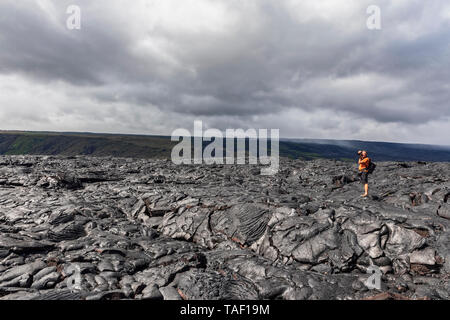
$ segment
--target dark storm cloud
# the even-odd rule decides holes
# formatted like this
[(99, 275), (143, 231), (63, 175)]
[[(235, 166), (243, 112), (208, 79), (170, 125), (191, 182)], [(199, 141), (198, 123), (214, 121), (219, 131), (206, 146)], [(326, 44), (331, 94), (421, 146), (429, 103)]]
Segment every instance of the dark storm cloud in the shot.
[[(197, 117), (219, 128), (235, 125), (263, 127), (270, 123), (284, 127), (286, 136), (338, 135), (342, 138), (354, 138), (361, 134), (362, 126), (378, 128), (372, 140), (398, 138), (440, 143), (450, 143), (447, 139), (431, 135), (424, 137), (414, 126), (447, 128), (450, 116), (449, 66), (450, 10), (446, 1), (378, 1), (382, 15), (382, 30), (372, 32), (366, 28), (366, 9), (371, 1), (267, 1), (204, 1), (142, 0), (132, 1), (19, 1), (8, 0), (0, 2), (0, 73), (5, 87), (12, 79), (22, 86), (36, 86), (35, 90), (42, 100), (20, 96), (12, 90), (4, 92), (0, 99), (29, 112), (20, 104), (31, 101), (44, 104), (46, 90), (59, 89), (41, 110), (57, 128), (96, 120), (91, 131), (132, 128), (146, 131), (145, 125), (165, 132), (147, 132), (169, 134), (173, 128)], [(82, 8), (82, 30), (67, 30), (66, 25), (66, 8), (72, 3)], [(345, 123), (350, 121), (361, 125), (351, 128)], [(11, 115), (3, 109), (2, 119)], [(39, 127), (37, 118), (32, 127)], [(165, 121), (165, 126), (155, 121)]]

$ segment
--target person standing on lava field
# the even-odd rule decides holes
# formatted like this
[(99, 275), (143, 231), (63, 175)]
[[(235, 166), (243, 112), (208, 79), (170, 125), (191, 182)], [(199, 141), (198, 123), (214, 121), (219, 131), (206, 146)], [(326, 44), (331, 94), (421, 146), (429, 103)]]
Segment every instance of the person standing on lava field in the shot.
[(360, 196), (365, 197), (369, 196), (368, 195), (368, 184), (369, 166), (371, 161), (366, 151), (358, 151), (359, 158), (358, 162), (359, 166), (359, 170), (358, 177), (359, 175), (361, 181), (364, 185), (364, 189), (365, 193)]

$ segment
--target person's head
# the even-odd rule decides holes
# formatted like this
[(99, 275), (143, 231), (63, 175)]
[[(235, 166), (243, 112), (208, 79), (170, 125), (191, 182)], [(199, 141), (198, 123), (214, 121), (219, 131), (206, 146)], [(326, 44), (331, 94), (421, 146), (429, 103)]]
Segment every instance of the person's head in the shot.
[(363, 150), (361, 153), (362, 157), (365, 157), (363, 158), (367, 157), (368, 153), (367, 155), (367, 151)]

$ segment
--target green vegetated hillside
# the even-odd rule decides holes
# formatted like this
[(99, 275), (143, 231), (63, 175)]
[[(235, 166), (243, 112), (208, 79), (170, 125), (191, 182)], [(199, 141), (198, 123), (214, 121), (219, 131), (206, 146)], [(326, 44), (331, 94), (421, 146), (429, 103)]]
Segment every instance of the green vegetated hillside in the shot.
[[(70, 156), (81, 155), (127, 157), (144, 158), (169, 158), (173, 147), (178, 142), (172, 142), (168, 136), (127, 135), (113, 134), (36, 132), (0, 131), (0, 154), (9, 155), (55, 155)], [(408, 144), (376, 142), (329, 140), (286, 139), (280, 141), (280, 156), (308, 160), (323, 158), (334, 159), (346, 161), (353, 161), (357, 158), (356, 151), (366, 149), (369, 153), (370, 157), (377, 161), (450, 161), (450, 147), (440, 146)], [(205, 141), (204, 146), (208, 145)]]
[(123, 135), (89, 134), (53, 133), (31, 133), (15, 132), (13, 133), (0, 133), (0, 154), (11, 155), (59, 155), (70, 156), (81, 155), (104, 156), (129, 157), (149, 158), (162, 157), (170, 157), (171, 150), (175, 143), (171, 142), (168, 137), (158, 137)]

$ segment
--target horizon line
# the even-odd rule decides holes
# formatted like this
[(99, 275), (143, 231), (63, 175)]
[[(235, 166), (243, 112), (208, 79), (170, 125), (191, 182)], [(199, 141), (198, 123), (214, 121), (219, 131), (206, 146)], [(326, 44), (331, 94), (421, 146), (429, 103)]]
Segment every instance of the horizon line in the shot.
[[(3, 129), (0, 129), (0, 133), (39, 133), (43, 134), (47, 133), (52, 134), (83, 134), (120, 136), (153, 137), (166, 138), (170, 138), (172, 135), (156, 134), (132, 133), (103, 132), (85, 131), (69, 131), (29, 130)], [(410, 142), (395, 142), (391, 141), (369, 140), (345, 139), (318, 138), (310, 138), (288, 137), (279, 137), (280, 141), (283, 140), (289, 140), (286, 142), (297, 142), (295, 141), (288, 141), (291, 140), (332, 141), (354, 142), (371, 143), (388, 143), (392, 144), (415, 145), (429, 146), (444, 147), (449, 147), (450, 149), (450, 144), (448, 145), (428, 143)], [(191, 135), (192, 138), (196, 136)]]

